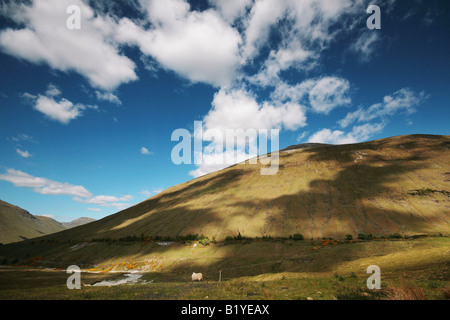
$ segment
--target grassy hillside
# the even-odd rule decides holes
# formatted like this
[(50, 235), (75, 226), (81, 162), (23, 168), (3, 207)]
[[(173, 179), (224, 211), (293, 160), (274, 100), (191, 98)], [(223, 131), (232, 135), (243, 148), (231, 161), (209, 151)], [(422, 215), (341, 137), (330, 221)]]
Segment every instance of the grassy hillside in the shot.
[(450, 136), (413, 135), (396, 137), (357, 144), (337, 146), (312, 144), (304, 146), (295, 146), (280, 152), (280, 168), (278, 174), (271, 176), (260, 176), (260, 165), (239, 164), (173, 187), (147, 200), (121, 212), (81, 227), (53, 235), (49, 238), (60, 240), (87, 240), (95, 238), (109, 238), (116, 239), (129, 236), (173, 236), (199, 233), (218, 240), (239, 234), (246, 237), (269, 236), (286, 236), (300, 232), (306, 239), (327, 237), (344, 238), (346, 234), (366, 233), (376, 236), (397, 233), (405, 234), (426, 233), (446, 233), (450, 231), (449, 207), (450, 151)]
[(86, 217), (84, 217), (68, 222), (63, 222), (62, 225), (67, 229), (69, 229), (77, 227), (91, 222), (96, 221), (95, 219)]
[(0, 243), (7, 244), (35, 238), (69, 229), (95, 221), (95, 219), (87, 218), (80, 218), (70, 222), (61, 223), (49, 217), (33, 215), (21, 208), (0, 200)]
[(6, 244), (42, 236), (48, 234), (65, 230), (65, 227), (53, 219), (42, 216), (33, 216), (28, 212), (18, 207), (2, 201), (0, 201), (0, 243)]
[[(406, 296), (421, 299), (444, 299), (449, 291), (449, 230), (450, 136), (413, 135), (386, 139), (359, 144), (338, 146), (311, 144), (290, 147), (280, 152), (280, 170), (276, 176), (260, 176), (260, 165), (239, 164), (171, 188), (126, 210), (89, 224), (31, 240), (0, 246), (0, 273), (0, 298), (55, 299), (93, 299), (97, 298), (152, 299), (203, 299), (206, 295), (212, 299), (362, 299), (401, 299)], [(120, 272), (141, 271), (145, 283), (113, 288), (89, 287), (100, 280), (121, 278)], [(67, 275), (63, 272), (70, 264), (83, 268), (83, 291), (69, 292), (63, 285)], [(375, 293), (366, 290), (367, 268), (377, 264), (382, 270), (383, 290)], [(192, 234), (201, 234), (219, 241), (204, 245), (199, 241), (158, 242), (155, 237), (173, 237)], [(189, 283), (192, 272), (202, 272), (206, 281), (198, 285)], [(373, 241), (355, 240), (360, 233), (373, 234)], [(293, 234), (304, 234), (304, 240), (287, 239)], [(385, 237), (397, 233), (411, 237)], [(26, 270), (18, 277), (11, 277), (19, 270)], [(351, 234), (354, 240), (342, 240)], [(51, 272), (41, 268), (57, 268)], [(426, 233), (433, 236), (417, 237)], [(224, 282), (218, 282), (219, 274)]]

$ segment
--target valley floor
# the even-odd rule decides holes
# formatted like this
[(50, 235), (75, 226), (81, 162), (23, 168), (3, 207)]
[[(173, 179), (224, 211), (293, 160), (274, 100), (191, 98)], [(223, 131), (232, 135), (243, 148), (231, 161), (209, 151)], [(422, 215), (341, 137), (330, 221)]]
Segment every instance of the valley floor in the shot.
[[(154, 244), (144, 247), (140, 244), (102, 244), (78, 246), (75, 251), (67, 250), (63, 256), (60, 249), (49, 246), (44, 257), (30, 257), (11, 266), (0, 267), (0, 300), (17, 299), (68, 299), (185, 300), (297, 300), (400, 299), (439, 300), (449, 298), (450, 290), (450, 239), (446, 237), (431, 237), (422, 239), (406, 240), (371, 241), (354, 243), (331, 241), (303, 241), (234, 243), (206, 246), (175, 244), (164, 246)], [(69, 290), (66, 286), (67, 278), (71, 275), (66, 273), (67, 266), (78, 263), (82, 269), (80, 290)], [(368, 290), (367, 285), (367, 268), (372, 265), (380, 266), (381, 273), (381, 290)], [(139, 275), (133, 284), (95, 286), (104, 281), (122, 281), (130, 272)], [(204, 281), (193, 283), (190, 278), (191, 272), (203, 272)], [(11, 247), (0, 251), (3, 257), (10, 255)], [(23, 254), (16, 246), (16, 254)], [(49, 264), (58, 262), (58, 266)]]

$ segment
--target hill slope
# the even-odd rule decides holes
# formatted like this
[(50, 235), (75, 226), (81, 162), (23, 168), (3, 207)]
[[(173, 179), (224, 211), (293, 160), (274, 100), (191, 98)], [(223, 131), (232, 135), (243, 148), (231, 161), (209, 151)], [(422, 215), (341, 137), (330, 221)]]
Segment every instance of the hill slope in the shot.
[(20, 241), (45, 235), (65, 230), (65, 227), (61, 224), (53, 219), (42, 216), (33, 216), (27, 211), (18, 207), (2, 201), (0, 199), (0, 243), (6, 244), (8, 243)]
[(83, 217), (69, 222), (65, 222), (61, 223), (66, 229), (70, 229), (96, 221), (95, 219), (87, 217)]
[(44, 236), (45, 235), (56, 233), (64, 230), (73, 228), (95, 221), (95, 219), (83, 217), (70, 222), (61, 223), (49, 217), (43, 216), (33, 215), (21, 208), (0, 200), (0, 243), (6, 244)]
[(306, 238), (329, 237), (343, 237), (347, 234), (370, 233), (377, 236), (399, 232), (403, 234), (443, 232), (450, 232), (449, 206), (450, 154), (450, 136), (413, 135), (396, 137), (357, 144), (336, 146), (328, 145), (311, 145), (288, 148), (280, 152), (280, 170), (276, 176), (260, 176), (260, 165), (239, 164), (173, 187), (139, 204), (113, 215), (73, 230), (69, 230), (50, 236), (56, 239), (86, 240), (96, 238), (118, 238), (135, 235), (156, 236), (172, 236), (199, 233), (218, 240), (239, 232), (244, 236), (252, 237), (265, 235), (280, 236), (302, 233)]

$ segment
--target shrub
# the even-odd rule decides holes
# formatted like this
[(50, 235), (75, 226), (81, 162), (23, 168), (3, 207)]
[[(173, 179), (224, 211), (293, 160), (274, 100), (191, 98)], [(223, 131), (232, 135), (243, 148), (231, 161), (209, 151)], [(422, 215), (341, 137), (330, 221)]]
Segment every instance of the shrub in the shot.
[(334, 277), (339, 281), (344, 281), (344, 277), (336, 273), (335, 272)]
[(402, 235), (398, 233), (393, 233), (395, 234), (389, 235), (389, 238), (400, 239), (403, 237)]
[(210, 240), (208, 238), (204, 238), (204, 239), (199, 240), (199, 243), (203, 245), (204, 246), (210, 245)]
[(235, 239), (231, 236), (226, 236), (225, 241), (231, 241)]
[(366, 235), (363, 233), (359, 233), (357, 239), (364, 240), (366, 239)]
[(352, 235), (348, 234), (348, 236), (347, 234), (345, 239), (349, 241), (354, 239), (353, 238)]
[(304, 240), (304, 236), (301, 234), (294, 234), (292, 237), (293, 240), (301, 241)]

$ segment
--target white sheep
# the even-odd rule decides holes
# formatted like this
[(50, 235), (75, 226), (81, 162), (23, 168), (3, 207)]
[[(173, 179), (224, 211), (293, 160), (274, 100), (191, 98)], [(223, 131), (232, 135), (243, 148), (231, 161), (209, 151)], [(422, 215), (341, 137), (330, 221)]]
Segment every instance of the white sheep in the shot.
[(195, 271), (192, 275), (192, 281), (201, 281), (202, 279), (202, 274), (200, 273), (195, 273)]

